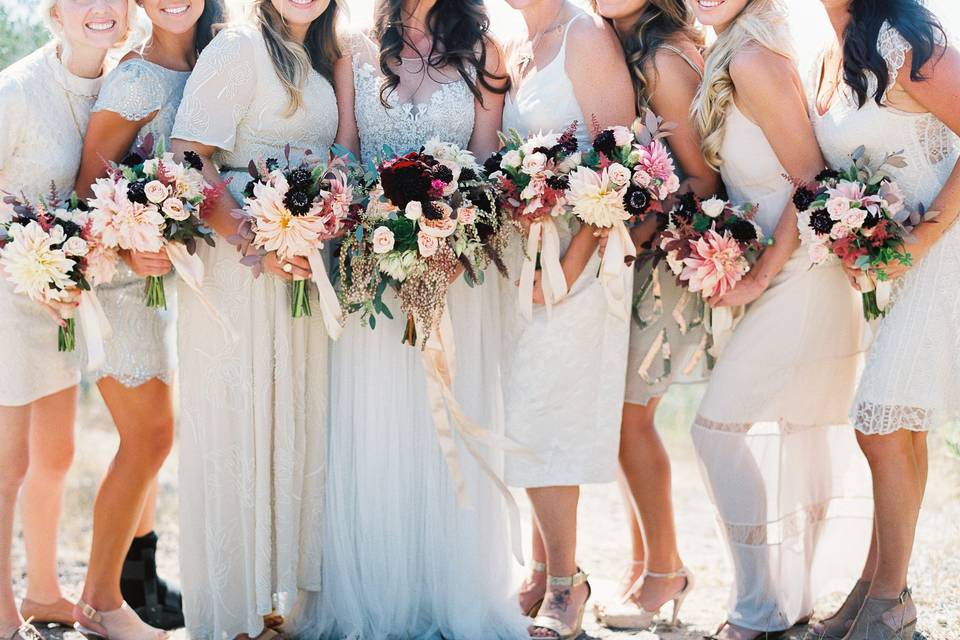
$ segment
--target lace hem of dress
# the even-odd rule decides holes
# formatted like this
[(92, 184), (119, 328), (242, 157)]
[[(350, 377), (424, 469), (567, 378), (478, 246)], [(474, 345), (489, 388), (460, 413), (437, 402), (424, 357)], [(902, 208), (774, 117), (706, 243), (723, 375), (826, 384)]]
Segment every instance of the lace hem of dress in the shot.
[(901, 430), (924, 432), (929, 431), (935, 427), (939, 418), (936, 410), (926, 408), (901, 405), (889, 405), (867, 402), (859, 402), (854, 409), (852, 416), (854, 427), (862, 433), (869, 435), (886, 435)]
[(128, 389), (136, 388), (154, 379), (159, 380), (169, 386), (173, 378), (173, 372), (169, 371), (162, 373), (150, 373), (128, 374), (118, 371), (114, 371), (107, 369), (102, 369), (92, 374), (91, 379), (95, 382), (108, 377), (112, 378)]
[(762, 435), (788, 435), (817, 428), (823, 428), (840, 425), (818, 424), (799, 424), (780, 419), (780, 420), (744, 422), (719, 422), (708, 419), (698, 414), (694, 420), (693, 427), (716, 432), (745, 435), (757, 425), (767, 425), (776, 427), (776, 431), (763, 430)]
[(835, 496), (823, 502), (805, 507), (784, 515), (775, 521), (759, 524), (732, 523), (719, 520), (720, 526), (731, 543), (746, 546), (761, 546), (782, 544), (789, 539), (798, 537), (811, 528), (843, 513), (843, 517), (849, 517), (850, 512), (856, 513), (857, 509), (850, 509), (852, 504), (862, 503), (861, 515), (865, 518), (872, 518), (872, 499), (868, 496)]

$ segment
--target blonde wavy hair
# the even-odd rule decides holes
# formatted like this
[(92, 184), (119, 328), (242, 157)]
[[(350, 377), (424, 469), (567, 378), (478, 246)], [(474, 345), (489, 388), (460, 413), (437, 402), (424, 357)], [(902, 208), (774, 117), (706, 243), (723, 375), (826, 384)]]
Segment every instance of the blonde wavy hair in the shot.
[[(113, 51), (123, 48), (141, 40), (146, 36), (145, 31), (138, 26), (138, 6), (135, 0), (128, 0), (128, 14), (127, 18), (128, 30), (124, 37), (114, 45)], [(54, 40), (59, 41), (61, 36), (60, 29), (51, 13), (59, 0), (41, 0), (39, 7), (40, 16)]]
[(737, 52), (750, 45), (758, 45), (791, 59), (795, 57), (787, 22), (787, 13), (780, 0), (751, 0), (727, 28), (718, 34), (716, 40), (707, 52), (703, 80), (691, 108), (692, 118), (702, 137), (701, 147), (707, 163), (719, 171), (723, 161), (719, 152), (724, 138), (727, 113), (733, 101), (735, 88), (730, 73), (730, 65)]
[(309, 26), (303, 45), (292, 38), (285, 20), (269, 0), (254, 0), (252, 8), (252, 20), (263, 36), (275, 70), (289, 97), (287, 116), (292, 115), (303, 106), (303, 86), (311, 67), (332, 84), (334, 64), (342, 55), (338, 32), (338, 16), (342, 0), (330, 0), (329, 7)]

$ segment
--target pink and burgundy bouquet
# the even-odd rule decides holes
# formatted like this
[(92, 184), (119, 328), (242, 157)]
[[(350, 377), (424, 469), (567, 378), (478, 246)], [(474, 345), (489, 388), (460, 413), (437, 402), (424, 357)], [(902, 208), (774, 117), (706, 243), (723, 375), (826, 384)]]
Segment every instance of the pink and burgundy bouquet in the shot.
[[(886, 268), (893, 262), (911, 265), (911, 257), (906, 247), (910, 232), (904, 224), (908, 217), (899, 188), (883, 167), (905, 167), (904, 159), (898, 155), (887, 156), (877, 170), (871, 169), (861, 146), (852, 156), (852, 164), (844, 171), (825, 170), (810, 184), (800, 184), (793, 195), (798, 211), (798, 223), (802, 244), (807, 248), (811, 264), (819, 265), (836, 256), (846, 267), (863, 271), (859, 279), (865, 319), (871, 320), (884, 316), (888, 291)], [(923, 216), (922, 212), (910, 224), (919, 223)]]
[(651, 112), (647, 112), (645, 119), (638, 118), (631, 127), (617, 126), (598, 131), (591, 150), (582, 155), (581, 165), (570, 174), (567, 200), (582, 223), (609, 230), (608, 243), (602, 261), (600, 274), (611, 310), (618, 315), (625, 315), (623, 273), (636, 259), (636, 250), (627, 229), (653, 215), (663, 215), (665, 201), (679, 190), (680, 180), (669, 151), (662, 141), (672, 127), (666, 126)]
[[(201, 209), (205, 201), (211, 201), (219, 194), (205, 180), (202, 174), (202, 162), (196, 154), (187, 152), (183, 163), (175, 162), (173, 154), (165, 151), (162, 139), (154, 148), (153, 136), (149, 133), (138, 148), (118, 164), (111, 165), (108, 175), (92, 184), (94, 196), (89, 202), (94, 232), (105, 246), (113, 249), (151, 253), (165, 250), (178, 273), (185, 279), (193, 279), (192, 273), (203, 266), (195, 255), (198, 240), (214, 246), (213, 232), (202, 220)], [(146, 279), (146, 305), (152, 308), (167, 308), (163, 276), (151, 276)]]
[(461, 271), (470, 286), (482, 284), (486, 267), (493, 262), (502, 272), (506, 233), (497, 208), (495, 188), (484, 176), (472, 153), (457, 146), (433, 139), (421, 149), (401, 156), (387, 148), (383, 159), (368, 172), (367, 204), (355, 233), (345, 238), (341, 246), (341, 297), (349, 312), (360, 312), (368, 326), (375, 328), (377, 314), (394, 317), (382, 298), (388, 286), (395, 289), (407, 320), (404, 343), (417, 344), (417, 324), (423, 329), (423, 346), (445, 312), (447, 290)]
[(101, 367), (103, 355), (102, 338), (110, 329), (93, 294), (93, 287), (110, 281), (116, 273), (117, 252), (100, 244), (92, 229), (90, 213), (79, 199), (73, 196), (66, 202), (61, 202), (53, 192), (47, 201), (40, 199), (33, 203), (6, 196), (0, 203), (0, 265), (17, 292), (35, 301), (48, 304), (67, 303), (56, 307), (61, 315), (58, 337), (58, 349), (67, 353), (76, 349), (75, 320), (70, 305), (79, 298), (79, 311), (87, 334), (91, 370)]

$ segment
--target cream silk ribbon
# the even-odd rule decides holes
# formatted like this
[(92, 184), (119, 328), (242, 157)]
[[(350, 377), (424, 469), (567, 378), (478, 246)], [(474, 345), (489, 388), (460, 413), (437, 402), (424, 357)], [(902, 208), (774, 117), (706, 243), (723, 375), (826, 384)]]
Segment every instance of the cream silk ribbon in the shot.
[(522, 545), (519, 508), (508, 488), (474, 446), (478, 444), (512, 453), (531, 454), (529, 450), (507, 438), (483, 428), (472, 421), (465, 415), (453, 392), (452, 386), (455, 375), (455, 362), (456, 358), (452, 320), (446, 308), (435, 326), (422, 352), (423, 364), (426, 375), (429, 405), (440, 446), (455, 487), (458, 503), (465, 507), (470, 505), (453, 431), (459, 435), (466, 449), (484, 473), (490, 478), (505, 500), (510, 524), (512, 550), (518, 561), (524, 563)]
[(739, 306), (734, 308), (727, 306), (722, 307), (709, 307), (709, 311), (710, 321), (707, 329), (713, 338), (713, 344), (709, 350), (710, 355), (717, 358), (732, 338), (734, 328), (744, 314), (744, 306)]
[(875, 290), (877, 305), (880, 311), (883, 312), (887, 309), (890, 301), (892, 290), (891, 284), (889, 280), (883, 281), (878, 281), (867, 272), (860, 272), (857, 276), (857, 283), (861, 293), (868, 293)]
[(307, 256), (312, 272), (311, 278), (319, 290), (319, 298), (321, 311), (327, 332), (331, 339), (335, 341), (340, 337), (343, 329), (343, 316), (337, 295), (329, 279), (322, 254), (315, 252)]
[(228, 341), (235, 343), (239, 340), (239, 336), (229, 319), (222, 316), (212, 305), (202, 291), (202, 285), (204, 277), (204, 264), (198, 255), (189, 253), (185, 245), (178, 242), (168, 242), (165, 246), (169, 258), (179, 276), (196, 295), (212, 317), (220, 327)]
[(88, 359), (88, 371), (96, 371), (103, 367), (106, 361), (105, 346), (105, 341), (112, 336), (112, 327), (94, 291), (83, 291), (79, 298), (79, 304), (76, 310), (85, 342)]
[(626, 257), (636, 258), (636, 251), (635, 246), (625, 225), (622, 221), (617, 221), (611, 229), (608, 237), (606, 249), (601, 260), (600, 278), (608, 304), (608, 308), (611, 313), (626, 322), (628, 318), (626, 307), (626, 289), (623, 275), (626, 268)]
[(542, 277), (541, 283), (545, 302), (549, 312), (553, 305), (561, 301), (569, 292), (560, 262), (560, 243), (559, 234), (552, 218), (546, 217), (530, 225), (527, 241), (526, 253), (522, 267), (519, 284), (519, 298), (521, 314), (528, 320), (532, 320), (533, 310), (533, 289), (536, 266), (536, 259), (539, 249)]

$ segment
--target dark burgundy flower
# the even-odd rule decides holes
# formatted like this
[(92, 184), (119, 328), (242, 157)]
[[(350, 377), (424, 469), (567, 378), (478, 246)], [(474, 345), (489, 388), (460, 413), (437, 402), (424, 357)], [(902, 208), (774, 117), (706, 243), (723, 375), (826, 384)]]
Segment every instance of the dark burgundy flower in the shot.
[(680, 223), (689, 224), (693, 222), (694, 217), (699, 210), (699, 203), (694, 193), (688, 191), (679, 197), (675, 209), (671, 212), (671, 216), (674, 222), (678, 224)]
[(568, 176), (562, 175), (552, 175), (547, 178), (546, 181), (547, 186), (554, 190), (561, 191), (567, 190), (569, 187), (569, 180)]
[(811, 190), (804, 186), (800, 186), (795, 191), (793, 197), (793, 202), (799, 212), (807, 211), (816, 199), (816, 194)]
[(824, 181), (837, 179), (840, 177), (840, 173), (832, 169), (828, 168), (820, 172), (814, 179), (818, 182), (824, 182)]
[(432, 169), (433, 178), (438, 179), (448, 184), (453, 181), (453, 171), (447, 166), (442, 164), (438, 164)]
[(819, 234), (825, 235), (830, 233), (835, 223), (826, 210), (819, 210), (812, 213), (810, 217), (810, 227)]
[(432, 202), (423, 203), (422, 209), (424, 218), (428, 220), (441, 220), (444, 216), (443, 212)]
[(576, 152), (579, 148), (579, 143), (576, 137), (576, 126), (571, 126), (559, 138), (558, 142), (567, 153), (571, 154)]
[(121, 162), (121, 164), (126, 166), (131, 167), (144, 163), (144, 158), (138, 154), (134, 152), (130, 152), (125, 156)]
[(275, 158), (268, 158), (265, 160), (265, 164), (269, 172), (276, 170), (280, 166), (279, 161)]
[(643, 215), (647, 210), (650, 204), (650, 199), (646, 189), (631, 184), (624, 195), (624, 205), (626, 210), (630, 215), (637, 216)]
[(284, 199), (284, 204), (292, 214), (299, 216), (306, 215), (310, 210), (312, 205), (312, 201), (308, 193), (300, 189), (290, 188)]
[(545, 146), (540, 146), (533, 149), (531, 153), (541, 153), (547, 156), (551, 156), (551, 149)]
[(460, 173), (459, 180), (461, 182), (471, 182), (477, 179), (476, 173), (473, 169), (469, 168), (463, 168)]
[(380, 180), (385, 196), (400, 209), (404, 209), (410, 201), (425, 201), (429, 199), (433, 177), (427, 167), (422, 163), (410, 158), (399, 159), (388, 167), (381, 169)]
[(145, 192), (145, 181), (140, 180), (131, 183), (128, 185), (127, 194), (128, 199), (132, 202), (144, 205), (150, 204)]
[(878, 215), (868, 212), (864, 220), (863, 224), (863, 228), (871, 228), (876, 227), (879, 223), (882, 218)]
[(305, 168), (301, 167), (291, 171), (288, 178), (288, 182), (292, 189), (307, 190), (311, 186), (312, 180), (312, 172)]
[(607, 129), (599, 133), (593, 143), (593, 147), (598, 153), (602, 153), (608, 157), (612, 157), (617, 146), (616, 143), (615, 136), (612, 130)]
[(502, 161), (503, 157), (501, 153), (494, 153), (485, 161), (483, 167), (488, 176), (500, 170), (500, 165)]
[(202, 171), (203, 165), (202, 161), (197, 153), (192, 151), (186, 151), (184, 154), (184, 159), (188, 165), (193, 169), (198, 171)]
[(742, 243), (754, 241), (758, 239), (756, 228), (752, 223), (746, 220), (737, 218), (732, 220), (723, 228), (730, 232), (733, 238)]

